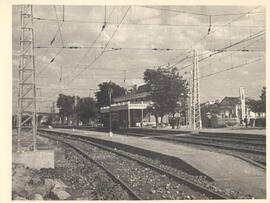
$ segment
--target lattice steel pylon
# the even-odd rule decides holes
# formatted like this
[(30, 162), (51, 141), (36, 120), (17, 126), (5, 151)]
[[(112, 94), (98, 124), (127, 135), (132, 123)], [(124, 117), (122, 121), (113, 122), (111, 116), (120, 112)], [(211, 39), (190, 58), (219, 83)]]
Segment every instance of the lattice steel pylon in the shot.
[(198, 58), (198, 53), (196, 49), (194, 49), (194, 57), (192, 75), (192, 80), (191, 103), (191, 121), (192, 127), (194, 132), (198, 132), (198, 131), (202, 126), (201, 118), (200, 105), (200, 96), (199, 81), (199, 77)]
[(17, 150), (20, 151), (21, 145), (20, 147), (21, 137), (21, 132), (23, 125), (32, 120), (33, 146), (33, 150), (36, 151), (36, 136), (37, 132), (36, 113), (36, 96), (35, 73), (34, 50), (34, 44), (33, 21), (33, 9), (32, 5), (21, 5), (21, 25), (20, 48), (20, 53), (19, 76), (19, 85), (18, 108), (18, 116), (17, 114), (18, 122), (18, 143)]

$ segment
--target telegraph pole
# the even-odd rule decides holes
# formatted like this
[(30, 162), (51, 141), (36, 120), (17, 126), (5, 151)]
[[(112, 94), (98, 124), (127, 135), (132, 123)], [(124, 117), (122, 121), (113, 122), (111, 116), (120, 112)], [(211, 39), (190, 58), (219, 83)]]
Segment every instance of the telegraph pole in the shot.
[(109, 93), (109, 105), (110, 109), (109, 116), (109, 135), (111, 138), (113, 134), (112, 133), (112, 120), (111, 115), (112, 117), (111, 112), (111, 97), (112, 93), (111, 80), (109, 83), (108, 95)]
[(192, 91), (191, 95), (192, 101), (191, 109), (192, 119), (192, 124), (193, 130), (196, 134), (198, 131), (202, 126), (201, 120), (200, 103), (200, 96), (199, 81), (199, 77), (198, 58), (198, 53), (196, 49), (194, 49), (194, 57), (192, 75)]
[[(34, 50), (34, 44), (33, 21), (33, 9), (32, 5), (21, 5), (21, 25), (20, 48), (20, 54), (19, 77), (19, 85), (18, 108), (18, 151), (20, 151), (20, 141), (22, 126), (26, 123), (32, 119), (33, 146), (33, 151), (36, 151), (36, 136), (37, 132), (36, 111), (36, 96), (35, 73)], [(28, 116), (24, 121), (23, 116)]]

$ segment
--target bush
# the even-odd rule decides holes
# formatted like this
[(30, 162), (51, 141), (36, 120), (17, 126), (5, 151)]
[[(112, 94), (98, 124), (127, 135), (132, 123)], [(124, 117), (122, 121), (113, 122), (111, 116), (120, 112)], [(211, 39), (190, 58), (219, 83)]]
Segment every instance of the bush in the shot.
[(258, 127), (266, 127), (266, 118), (259, 118), (255, 119), (255, 126)]

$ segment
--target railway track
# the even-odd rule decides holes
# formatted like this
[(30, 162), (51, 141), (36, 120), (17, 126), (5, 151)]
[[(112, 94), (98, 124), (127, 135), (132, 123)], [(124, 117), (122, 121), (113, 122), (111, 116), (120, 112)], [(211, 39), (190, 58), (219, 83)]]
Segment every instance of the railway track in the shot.
[[(153, 139), (158, 139), (171, 142), (178, 143), (186, 144), (190, 146), (197, 147), (204, 150), (209, 150), (227, 154), (235, 156), (259, 167), (265, 169), (266, 163), (266, 137), (262, 135), (247, 135), (223, 133), (216, 133), (218, 134), (211, 133), (207, 133), (203, 132), (199, 134), (194, 134), (186, 135), (187, 132), (167, 131), (161, 131), (163, 130), (156, 131), (152, 130), (132, 129), (116, 130), (115, 133), (124, 135), (129, 136), (145, 137)], [(84, 129), (89, 131), (89, 130), (93, 131), (93, 129)]]
[(207, 139), (205, 142), (201, 142), (193, 139), (188, 138), (176, 137), (155, 137), (155, 139), (159, 139), (173, 141), (183, 143), (187, 143), (197, 145), (202, 145), (210, 147), (218, 148), (222, 149), (238, 151), (248, 153), (254, 154), (265, 155), (266, 154), (265, 150), (253, 149), (247, 148), (249, 147), (237, 146), (227, 146), (220, 143), (219, 144), (211, 142), (211, 139)]
[(264, 146), (266, 145), (265, 140), (251, 139), (250, 140), (245, 138), (220, 138), (214, 137), (210, 135), (211, 136), (197, 135), (188, 136), (188, 138), (192, 138), (200, 140), (209, 140), (221, 142), (232, 143), (242, 144), (258, 146)]
[(215, 138), (222, 139), (235, 140), (244, 141), (248, 141), (257, 142), (255, 141), (261, 142), (265, 142), (266, 140), (266, 136), (259, 135), (257, 136), (253, 135), (249, 135), (233, 134), (228, 134), (230, 133), (224, 134), (217, 134), (201, 132), (198, 134), (194, 134), (194, 136), (203, 137)]
[(134, 130), (130, 131), (125, 131), (121, 130), (116, 132), (119, 134), (150, 138), (153, 139), (157, 139), (171, 142), (176, 143), (181, 143), (196, 147), (197, 146), (205, 150), (212, 150), (231, 155), (235, 156), (251, 163), (255, 165), (265, 169), (266, 161), (266, 150), (265, 137), (262, 136), (256, 137), (255, 136), (249, 137), (247, 135), (243, 135), (238, 137), (235, 137), (239, 135), (221, 135), (207, 134), (205, 133), (197, 135), (197, 134), (192, 135), (178, 134), (172, 133), (174, 134), (164, 134), (162, 135), (156, 132), (145, 132), (147, 133), (139, 132), (135, 132)]
[[(265, 143), (261, 141), (251, 142), (247, 142), (243, 139), (239, 140), (235, 140), (226, 138), (207, 137), (202, 137), (199, 135), (192, 135), (188, 136), (182, 135), (177, 136), (177, 135), (168, 135), (161, 136), (156, 134), (152, 134), (154, 140), (155, 139), (159, 139), (164, 140), (173, 141), (181, 143), (185, 143), (197, 145), (201, 145), (229, 150), (233, 150), (242, 152), (255, 154), (264, 155), (266, 154), (265, 149)], [(127, 135), (143, 137), (147, 135), (144, 134), (137, 133), (131, 132), (121, 132), (119, 131), (118, 133)], [(222, 143), (226, 143), (237, 144), (234, 148), (234, 146), (227, 146)], [(147, 134), (148, 138), (151, 138), (151, 134)], [(255, 148), (257, 147), (258, 149)]]
[[(83, 140), (70, 136), (65, 135), (64, 137), (61, 133), (57, 133), (58, 137), (50, 135), (47, 133), (42, 132), (38, 134), (51, 139), (57, 140), (66, 144), (87, 159), (95, 163), (108, 173), (108, 174), (124, 188), (125, 188), (133, 199), (149, 199), (143, 191), (147, 191), (146, 186), (151, 187), (151, 184), (148, 183), (140, 184), (135, 188), (134, 185), (127, 181), (131, 176), (126, 177), (125, 181), (120, 178), (124, 175), (120, 173), (119, 174), (119, 170), (109, 170), (116, 167), (115, 166), (122, 168), (119, 164), (127, 170), (125, 163), (127, 162), (133, 166), (129, 170), (137, 169), (137, 174), (139, 170), (141, 175), (142, 176), (149, 175), (149, 177), (155, 173), (154, 180), (163, 180), (160, 182), (155, 182), (155, 186), (160, 186), (161, 183), (169, 187), (178, 187), (180, 183), (180, 188), (187, 190), (196, 195), (197, 198), (202, 199), (226, 199), (227, 197), (191, 181), (185, 178), (150, 163), (130, 155), (127, 153), (110, 148), (90, 141)], [(99, 150), (104, 150), (108, 153), (113, 155), (109, 158), (107, 153), (103, 156), (94, 156), (94, 158), (88, 154), (93, 154), (93, 151), (89, 152), (89, 149), (93, 149), (94, 146), (94, 151)], [(156, 187), (151, 191), (151, 195), (159, 195), (156, 189), (160, 187)], [(174, 194), (176, 198), (179, 197), (183, 197), (180, 195)], [(161, 195), (157, 199), (164, 199)], [(115, 158), (115, 155), (122, 158)], [(166, 191), (170, 193), (170, 189)], [(93, 146), (90, 148), (89, 145)], [(117, 165), (114, 163), (118, 163)], [(136, 178), (137, 176), (133, 177)]]

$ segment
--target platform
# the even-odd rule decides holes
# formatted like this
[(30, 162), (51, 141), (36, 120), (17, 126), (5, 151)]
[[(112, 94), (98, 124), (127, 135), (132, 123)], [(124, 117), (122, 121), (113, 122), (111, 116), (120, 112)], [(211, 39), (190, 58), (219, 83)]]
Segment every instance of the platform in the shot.
[(266, 199), (266, 171), (247, 162), (238, 158), (220, 153), (196, 149), (179, 144), (170, 143), (163, 141), (146, 139), (138, 137), (114, 134), (112, 138), (107, 134), (109, 133), (80, 130), (73, 131), (69, 129), (47, 129), (50, 131), (57, 131), (80, 135), (93, 137), (97, 139), (110, 141), (145, 149), (180, 159), (214, 179), (217, 184), (226, 187), (241, 191), (246, 194), (252, 194), (255, 198)]

